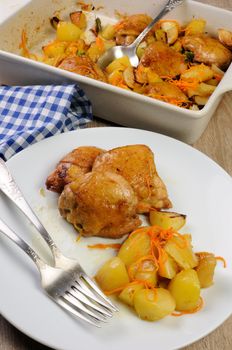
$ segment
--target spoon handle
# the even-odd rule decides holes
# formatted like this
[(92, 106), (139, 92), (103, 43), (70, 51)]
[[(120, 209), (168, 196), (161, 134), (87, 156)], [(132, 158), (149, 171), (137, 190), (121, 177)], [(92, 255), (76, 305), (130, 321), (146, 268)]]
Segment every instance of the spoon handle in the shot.
[(130, 46), (137, 47), (147, 34), (152, 28), (157, 21), (161, 19), (161, 18), (172, 10), (177, 6), (181, 4), (184, 0), (169, 0), (165, 6), (161, 11), (152, 21), (144, 30), (144, 31), (140, 33), (140, 34)]

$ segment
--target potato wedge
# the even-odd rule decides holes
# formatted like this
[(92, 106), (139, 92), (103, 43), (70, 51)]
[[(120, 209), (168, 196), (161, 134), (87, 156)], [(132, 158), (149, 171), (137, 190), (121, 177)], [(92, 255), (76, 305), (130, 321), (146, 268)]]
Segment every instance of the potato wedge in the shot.
[(161, 211), (150, 211), (150, 212), (149, 216), (151, 225), (157, 225), (165, 229), (172, 227), (173, 229), (177, 231), (181, 229), (185, 224), (186, 220), (186, 215), (173, 212)]
[(116, 70), (119, 70), (124, 71), (127, 67), (131, 66), (131, 64), (128, 57), (127, 56), (123, 56), (123, 57), (116, 59), (112, 62), (106, 67), (106, 72), (109, 74)]
[(174, 298), (176, 303), (176, 311), (189, 311), (195, 308), (199, 305), (200, 299), (200, 283), (196, 271), (192, 269), (187, 269), (189, 270), (184, 270), (178, 273), (171, 281), (168, 287), (168, 289)]
[(75, 25), (73, 23), (69, 22), (60, 21), (57, 26), (57, 39), (60, 41), (69, 41), (67, 42), (75, 41), (79, 39), (82, 33), (81, 29)]
[(109, 260), (100, 268), (95, 277), (95, 278), (101, 289), (105, 292), (109, 292), (122, 287), (129, 283), (129, 279), (125, 265), (119, 257), (114, 257)]
[(192, 81), (201, 82), (206, 81), (212, 78), (213, 78), (214, 74), (213, 70), (209, 67), (203, 64), (201, 64), (199, 65), (193, 66), (185, 71), (181, 75), (181, 79), (188, 81)]
[(161, 29), (166, 33), (167, 43), (170, 45), (174, 43), (178, 38), (179, 31), (179, 27), (178, 23), (174, 21), (170, 21), (166, 20), (165, 22), (164, 19), (161, 23)]
[(141, 262), (136, 262), (130, 265), (128, 269), (129, 278), (131, 278), (131, 280), (142, 281), (146, 282), (151, 286), (156, 286), (158, 281), (157, 268), (154, 262), (148, 259)]
[(127, 267), (128, 267), (142, 257), (147, 255), (150, 253), (151, 249), (151, 243), (150, 238), (147, 234), (146, 232), (138, 232), (138, 233), (131, 236), (124, 242), (120, 249), (118, 253), (118, 257), (122, 260)]
[(67, 46), (67, 44), (66, 42), (62, 42), (56, 41), (58, 42), (53, 42), (43, 47), (42, 49), (45, 55), (50, 58), (59, 56), (60, 55), (64, 54), (65, 50)]
[(134, 307), (136, 312), (140, 318), (145, 320), (152, 321), (156, 321), (170, 314), (174, 311), (175, 307), (175, 301), (171, 294), (168, 290), (161, 288), (157, 288), (156, 290), (148, 289), (142, 289), (137, 291), (134, 296)]
[(77, 26), (81, 29), (83, 30), (86, 29), (87, 24), (86, 15), (81, 11), (78, 11), (70, 13), (70, 19), (73, 24)]
[(215, 90), (216, 88), (217, 87), (212, 85), (204, 83), (200, 83), (195, 89), (188, 89), (187, 92), (189, 98), (191, 98), (193, 96), (198, 95), (196, 96), (209, 97)]
[(134, 296), (137, 291), (142, 289), (145, 287), (141, 284), (133, 284), (126, 286), (118, 296), (121, 301), (130, 306), (133, 306), (134, 304)]
[(178, 271), (178, 266), (174, 259), (169, 255), (167, 253), (162, 264), (160, 264), (158, 271), (158, 275), (162, 277), (164, 277), (170, 279), (174, 278), (174, 277)]
[(213, 283), (214, 273), (217, 262), (217, 261), (214, 255), (209, 253), (204, 257), (200, 259), (198, 266), (196, 267), (196, 271), (199, 279), (201, 288), (206, 288), (212, 285)]
[(115, 26), (113, 25), (106, 25), (103, 29), (101, 33), (101, 35), (104, 39), (109, 40), (113, 39), (116, 33)]
[(227, 47), (232, 48), (232, 31), (227, 30), (223, 29), (218, 29), (218, 37), (220, 42), (224, 45), (229, 46)]
[(196, 267), (198, 264), (198, 258), (194, 252), (193, 252), (191, 244), (188, 239), (187, 239), (183, 236), (174, 236), (167, 242), (164, 248), (167, 253), (172, 257), (181, 269), (188, 269)]
[(205, 33), (206, 21), (202, 19), (194, 19), (190, 21), (186, 27), (185, 30), (186, 35), (199, 35)]
[(209, 97), (197, 96), (195, 96), (194, 99), (196, 104), (200, 106), (205, 106), (208, 101)]

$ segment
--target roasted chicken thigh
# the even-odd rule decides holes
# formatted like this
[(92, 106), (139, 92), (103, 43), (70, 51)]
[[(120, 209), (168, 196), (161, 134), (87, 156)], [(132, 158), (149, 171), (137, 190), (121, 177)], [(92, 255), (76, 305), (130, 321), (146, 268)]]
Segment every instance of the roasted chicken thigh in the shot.
[(137, 212), (142, 213), (148, 212), (152, 208), (160, 209), (165, 208), (169, 208), (172, 206), (167, 193), (166, 187), (158, 174), (155, 166), (153, 154), (149, 147), (142, 145), (129, 145), (127, 146), (119, 147), (103, 153), (97, 156), (93, 165), (93, 171), (97, 171), (103, 173), (108, 171), (113, 172), (122, 176), (127, 180), (132, 187), (138, 199)]
[(63, 191), (59, 199), (59, 208), (61, 215), (85, 236), (98, 236), (112, 238), (118, 238), (129, 233), (140, 226), (141, 222), (136, 213), (137, 202), (137, 197), (129, 183), (120, 175), (109, 172), (93, 171), (81, 176), (75, 181), (67, 185)]
[(48, 177), (46, 181), (46, 185), (47, 189), (59, 193), (61, 193), (65, 185), (73, 181), (81, 175), (91, 171), (93, 163), (95, 159), (99, 154), (104, 151), (96, 147), (90, 146), (83, 146), (75, 149), (62, 158), (59, 162), (56, 168)]

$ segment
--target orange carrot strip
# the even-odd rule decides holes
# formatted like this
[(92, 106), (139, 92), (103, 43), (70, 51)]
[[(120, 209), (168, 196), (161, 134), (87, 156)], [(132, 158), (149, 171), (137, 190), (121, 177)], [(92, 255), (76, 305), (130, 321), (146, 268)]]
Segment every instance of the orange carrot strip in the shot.
[(110, 244), (106, 244), (98, 243), (99, 244), (89, 245), (88, 244), (88, 248), (93, 249), (106, 249), (111, 248), (116, 249), (120, 249), (121, 245), (121, 244), (114, 243)]
[(223, 257), (219, 256), (214, 257), (217, 259), (215, 260), (219, 260), (223, 262), (223, 265), (225, 269), (227, 267), (227, 265), (226, 261)]

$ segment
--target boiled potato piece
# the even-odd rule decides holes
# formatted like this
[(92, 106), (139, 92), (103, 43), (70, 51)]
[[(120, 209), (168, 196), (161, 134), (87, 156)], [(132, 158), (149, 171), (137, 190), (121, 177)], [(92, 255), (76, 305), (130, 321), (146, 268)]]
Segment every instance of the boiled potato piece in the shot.
[(189, 98), (190, 96), (190, 98), (195, 95), (205, 97), (210, 96), (215, 90), (216, 88), (217, 87), (212, 85), (204, 83), (200, 83), (195, 89), (188, 89), (187, 92)]
[(217, 262), (217, 261), (214, 255), (212, 254), (207, 254), (206, 256), (201, 259), (201, 257), (198, 266), (196, 267), (196, 271), (199, 279), (201, 288), (206, 288), (212, 285), (213, 283), (214, 272)]
[(103, 29), (101, 33), (101, 35), (104, 39), (109, 40), (113, 39), (116, 33), (115, 26), (113, 25), (106, 25)]
[(116, 59), (112, 62), (106, 67), (106, 72), (109, 74), (116, 70), (119, 70), (124, 71), (127, 67), (131, 66), (131, 64), (128, 57), (127, 56), (123, 56), (123, 57)]
[(187, 269), (189, 270), (184, 270), (178, 273), (171, 281), (168, 287), (168, 289), (174, 298), (176, 303), (176, 311), (189, 311), (195, 308), (199, 305), (200, 299), (200, 284), (196, 270), (191, 269)]
[(186, 26), (185, 31), (186, 35), (194, 35), (203, 34), (205, 31), (206, 21), (202, 19), (194, 19), (189, 22), (190, 23)]
[(134, 296), (134, 307), (136, 312), (140, 318), (146, 320), (151, 321), (155, 321), (161, 319), (166, 316), (172, 313), (175, 309), (175, 301), (171, 294), (168, 290), (161, 288), (157, 288), (156, 290), (148, 289), (142, 289), (136, 292)]
[(122, 287), (129, 283), (129, 279), (125, 265), (119, 257), (116, 257), (112, 258), (108, 261), (100, 268), (95, 277), (95, 278), (101, 289), (105, 292), (109, 292)]
[(166, 43), (167, 39), (166, 38), (166, 34), (164, 30), (162, 29), (157, 29), (155, 32), (155, 36), (157, 41), (161, 41), (165, 43)]
[(218, 29), (218, 37), (220, 42), (224, 45), (229, 46), (227, 47), (232, 48), (232, 32), (228, 30), (222, 29)]
[(129, 237), (123, 244), (120, 249), (118, 253), (118, 257), (122, 260), (127, 267), (138, 260), (142, 257), (147, 255), (150, 254), (151, 250), (151, 243), (150, 238), (147, 234), (146, 232), (139, 232)]
[(147, 48), (147, 43), (144, 41), (138, 45), (137, 50), (136, 52), (139, 59), (141, 59), (141, 57), (142, 57), (144, 53), (146, 48)]
[(166, 254), (165, 255), (167, 256), (164, 256), (164, 260), (162, 264), (160, 264), (158, 272), (159, 276), (164, 277), (170, 279), (172, 279), (176, 274), (178, 270), (178, 266), (175, 261), (170, 255)]
[(177, 40), (179, 32), (179, 26), (177, 22), (173, 21), (170, 21), (166, 20), (168, 21), (162, 21), (161, 24), (161, 29), (166, 33), (167, 41), (168, 44), (172, 44)]
[(173, 212), (161, 211), (150, 211), (150, 215), (149, 213), (151, 225), (156, 225), (161, 227), (165, 229), (167, 229), (171, 227), (175, 230), (177, 231), (182, 228), (185, 224), (186, 220), (186, 215), (181, 214)]
[(157, 267), (156, 267), (154, 262), (150, 260), (145, 260), (141, 262), (136, 262), (129, 266), (128, 271), (129, 276), (132, 280), (141, 281), (147, 282), (150, 286), (156, 286), (158, 277), (157, 274)]
[(87, 54), (93, 62), (97, 62), (97, 61), (102, 54), (103, 54), (104, 50), (104, 45), (103, 43), (103, 48), (100, 48), (94, 41), (94, 44), (93, 42), (87, 51)]
[(209, 99), (209, 97), (197, 96), (195, 96), (194, 99), (196, 104), (200, 106), (205, 106)]
[(75, 11), (77, 12), (72, 12), (70, 15), (71, 22), (75, 25), (79, 27), (81, 29), (86, 29), (87, 24), (86, 15), (81, 11)]
[(51, 57), (55, 57), (64, 54), (65, 50), (67, 46), (67, 43), (65, 42), (54, 42), (42, 47), (44, 48), (41, 49), (43, 50), (44, 54), (50, 58)]
[(213, 70), (207, 66), (203, 64), (198, 64), (200, 65), (193, 66), (185, 71), (181, 74), (181, 78), (182, 80), (191, 81), (201, 82), (206, 81), (212, 78), (213, 78), (214, 74)]
[(75, 41), (79, 39), (82, 33), (81, 29), (77, 27), (77, 26), (70, 22), (68, 22), (60, 21), (57, 26), (57, 39), (60, 41)]
[(167, 253), (169, 254), (182, 269), (188, 269), (196, 267), (198, 264), (198, 259), (196, 255), (194, 253), (192, 249), (191, 242), (183, 236), (182, 237), (178, 236), (173, 236), (166, 244), (164, 248)]
[(137, 291), (142, 289), (145, 287), (141, 284), (133, 284), (126, 286), (118, 296), (121, 301), (130, 306), (133, 306), (134, 304), (134, 296)]

